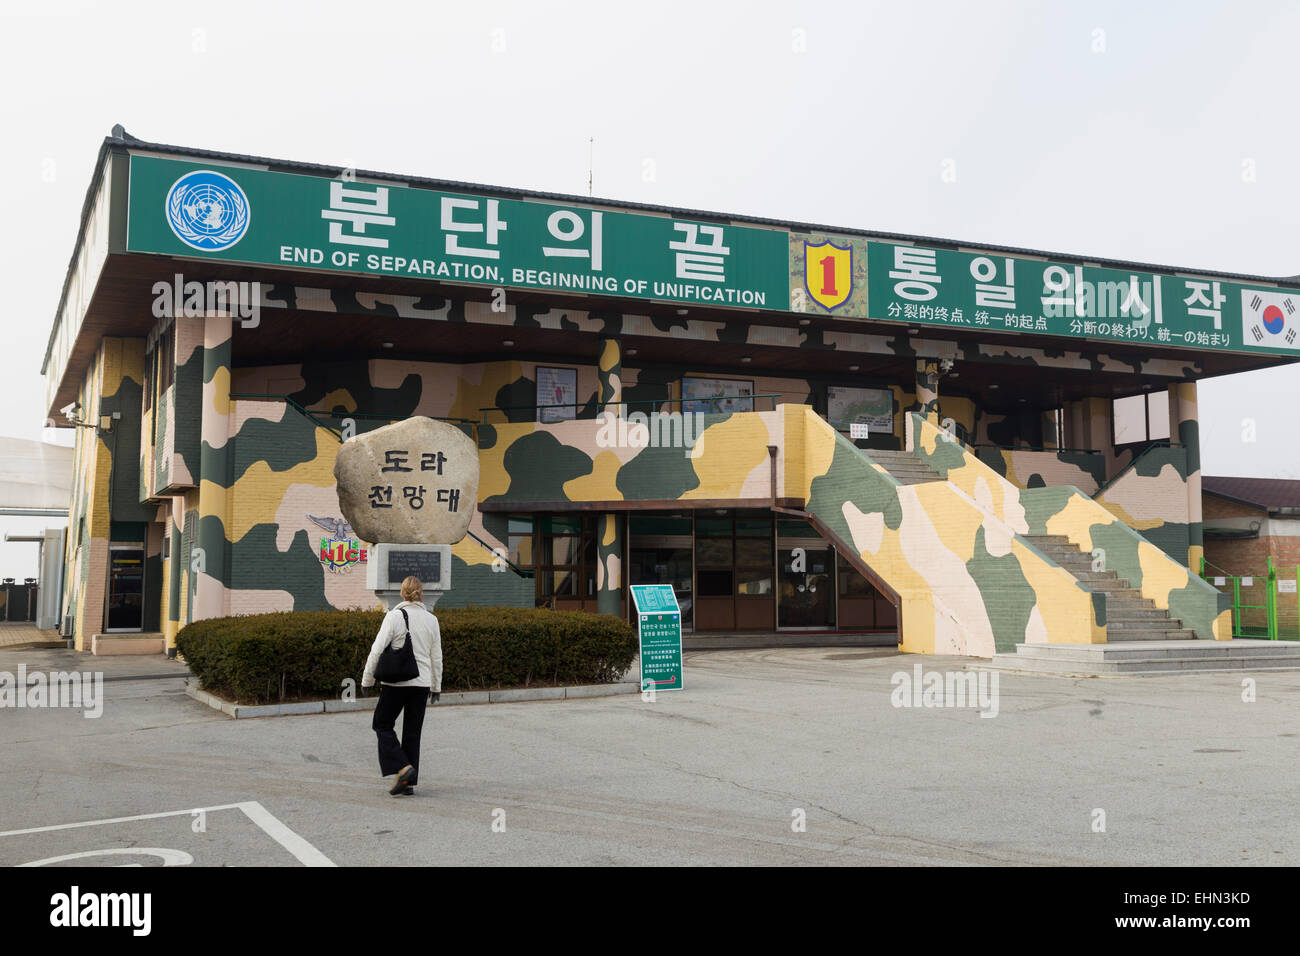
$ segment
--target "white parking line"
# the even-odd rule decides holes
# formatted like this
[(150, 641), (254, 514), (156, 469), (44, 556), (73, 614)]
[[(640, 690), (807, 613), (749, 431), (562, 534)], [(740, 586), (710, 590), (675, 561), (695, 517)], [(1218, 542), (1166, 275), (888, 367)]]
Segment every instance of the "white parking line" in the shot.
[(254, 822), (305, 866), (332, 867), (337, 866), (312, 845), (285, 825), (256, 801), (251, 801), (239, 805), (241, 810)]
[(95, 826), (212, 812), (230, 809), (239, 809), (251, 821), (305, 866), (332, 867), (336, 865), (310, 843), (293, 831), (256, 801), (248, 801), (239, 803), (79, 822), (0, 832), (0, 838)]

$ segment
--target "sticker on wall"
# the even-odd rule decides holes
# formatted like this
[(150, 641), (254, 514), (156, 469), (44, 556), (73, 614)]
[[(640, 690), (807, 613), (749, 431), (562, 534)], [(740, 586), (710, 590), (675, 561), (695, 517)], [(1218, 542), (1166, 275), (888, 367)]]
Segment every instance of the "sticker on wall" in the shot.
[(804, 241), (805, 287), (810, 297), (825, 309), (833, 311), (848, 300), (853, 290), (853, 258), (851, 246), (838, 246), (829, 241), (817, 244)]
[(320, 538), (319, 559), (325, 569), (333, 573), (340, 573), (359, 563), (367, 561), (368, 547), (353, 537), (353, 530), (349, 523), (342, 518), (321, 517), (309, 514), (307, 518), (327, 532), (328, 536)]

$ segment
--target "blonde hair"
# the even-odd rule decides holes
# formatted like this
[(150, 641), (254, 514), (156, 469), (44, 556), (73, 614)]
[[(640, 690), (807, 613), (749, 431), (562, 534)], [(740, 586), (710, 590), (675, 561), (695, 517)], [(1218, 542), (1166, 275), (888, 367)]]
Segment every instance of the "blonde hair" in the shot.
[(422, 583), (416, 576), (408, 576), (402, 581), (400, 592), (402, 599), (409, 602), (418, 603), (422, 603)]

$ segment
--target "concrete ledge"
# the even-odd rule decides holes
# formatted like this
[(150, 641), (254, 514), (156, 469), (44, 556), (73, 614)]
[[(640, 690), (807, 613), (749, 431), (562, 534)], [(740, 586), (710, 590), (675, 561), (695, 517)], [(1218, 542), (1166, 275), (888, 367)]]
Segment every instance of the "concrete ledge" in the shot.
[(617, 684), (597, 685), (585, 685), (568, 687), (564, 688), (566, 699), (587, 698), (620, 694), (639, 693), (639, 683), (622, 682)]
[(166, 650), (166, 638), (160, 634), (97, 634), (92, 637), (91, 646), (91, 655), (141, 655), (164, 654)]
[[(442, 693), (438, 705), (430, 703), (430, 707), (588, 698), (639, 692), (637, 683), (622, 682), (609, 684), (505, 689), (500, 690)], [(328, 713), (372, 711), (377, 703), (377, 696), (348, 701), (342, 700), (309, 701), (262, 705), (242, 705), (225, 701), (201, 689), (197, 680), (192, 677), (185, 681), (185, 693), (195, 700), (236, 719)]]
[(373, 710), (377, 703), (378, 697), (372, 697), (352, 700), (324, 700), (324, 713), (366, 711)]
[(431, 702), (429, 706), (437, 706), (469, 704), (485, 704), (491, 702), (489, 691), (479, 691), (475, 692), (457, 692), (441, 694), (440, 702), (436, 705)]
[(555, 699), (564, 699), (566, 689), (562, 687), (540, 687), (536, 688), (529, 688), (494, 690), (489, 691), (489, 702), (514, 702)]

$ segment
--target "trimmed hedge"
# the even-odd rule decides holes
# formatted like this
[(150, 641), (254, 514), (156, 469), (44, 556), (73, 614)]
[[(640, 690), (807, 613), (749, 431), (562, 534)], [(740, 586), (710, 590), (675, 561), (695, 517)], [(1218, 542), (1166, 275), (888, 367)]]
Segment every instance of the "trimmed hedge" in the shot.
[[(284, 612), (208, 619), (185, 625), (177, 635), (177, 648), (205, 690), (240, 703), (265, 703), (338, 697), (347, 677), (359, 682), (369, 650), (385, 615), (381, 610)], [(519, 608), (471, 607), (434, 610), (439, 621), (444, 662), (442, 688), (444, 692), (544, 685), (556, 686), (615, 682), (626, 672), (639, 647), (633, 627), (611, 615)]]

